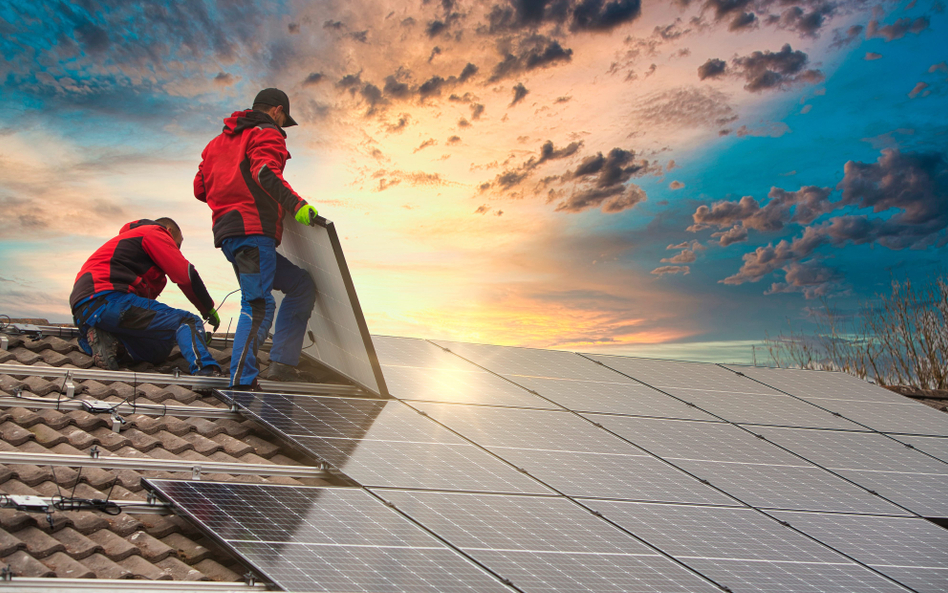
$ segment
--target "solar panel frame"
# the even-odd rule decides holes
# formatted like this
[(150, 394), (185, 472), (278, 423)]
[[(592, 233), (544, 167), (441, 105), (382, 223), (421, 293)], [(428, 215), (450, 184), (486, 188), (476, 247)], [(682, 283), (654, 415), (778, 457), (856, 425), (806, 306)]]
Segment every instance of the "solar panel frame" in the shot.
[(470, 371), (439, 369), (428, 369), (413, 367), (383, 365), (390, 394), (395, 398), (407, 401), (422, 401), (552, 409), (559, 409), (555, 405), (502, 378), (482, 370), (472, 365)]
[(506, 376), (525, 376), (611, 382), (617, 380), (618, 374), (572, 352), (458, 342), (446, 340), (431, 340), (436, 344), (466, 359), (495, 373)]
[[(334, 224), (320, 216), (315, 227), (300, 226), (288, 213), (284, 220), (284, 233), (278, 251), (291, 262), (309, 272), (316, 285), (317, 294), (313, 312), (307, 323), (307, 328), (313, 337), (313, 343), (303, 348), (302, 355), (334, 371), (373, 394), (384, 396), (388, 395), (385, 381)], [(278, 307), (283, 297), (282, 292), (273, 291)]]
[(644, 383), (663, 390), (674, 387), (741, 393), (756, 393), (766, 395), (778, 395), (777, 391), (741, 376), (712, 363), (686, 362), (596, 354), (583, 354), (588, 358)]
[(900, 472), (896, 471), (848, 470), (833, 470), (838, 474), (881, 496), (902, 506), (923, 517), (948, 517), (948, 479), (942, 474)]
[[(510, 591), (498, 579), (362, 489), (163, 480), (145, 478), (142, 484), (172, 505), (212, 538), (234, 553), (255, 570), (286, 591), (339, 591), (337, 584), (351, 590), (382, 593), (394, 590), (408, 590), (426, 592), (453, 591), (470, 593)], [(309, 509), (295, 503), (291, 514), (280, 504), (287, 498), (306, 501)], [(268, 535), (283, 534), (277, 541), (256, 536), (264, 529)], [(313, 506), (318, 499), (320, 508)]]
[(845, 399), (864, 402), (899, 403), (904, 402), (904, 397), (881, 387), (874, 385), (843, 372), (746, 366), (742, 365), (726, 364), (721, 366), (778, 390), (805, 399), (811, 397)]
[(805, 400), (840, 414), (844, 417), (876, 431), (897, 434), (948, 437), (948, 414), (934, 409), (922, 403), (905, 398), (903, 402), (893, 403), (870, 402), (832, 398), (809, 397)]
[(914, 436), (910, 435), (893, 435), (897, 440), (911, 445), (920, 451), (933, 456), (944, 462), (948, 463), (948, 438), (942, 437)]

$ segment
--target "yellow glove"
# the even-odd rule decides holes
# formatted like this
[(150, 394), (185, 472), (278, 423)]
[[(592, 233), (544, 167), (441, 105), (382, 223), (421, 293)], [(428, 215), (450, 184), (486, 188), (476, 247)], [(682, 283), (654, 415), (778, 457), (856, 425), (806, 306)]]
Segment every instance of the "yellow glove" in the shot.
[(205, 316), (205, 321), (213, 326), (213, 331), (217, 331), (220, 325), (221, 321), (218, 313), (215, 308), (211, 308)]
[(316, 208), (310, 205), (306, 204), (298, 209), (295, 215), (295, 219), (301, 224), (311, 226), (316, 226), (317, 215), (318, 215)]

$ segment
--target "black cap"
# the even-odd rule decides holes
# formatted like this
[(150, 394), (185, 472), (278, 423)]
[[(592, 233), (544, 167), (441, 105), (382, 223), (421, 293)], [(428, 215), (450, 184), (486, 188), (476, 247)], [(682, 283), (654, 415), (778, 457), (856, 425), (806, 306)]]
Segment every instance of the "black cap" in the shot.
[(289, 99), (285, 92), (275, 88), (267, 88), (259, 92), (254, 100), (254, 105), (262, 104), (273, 107), (278, 106), (283, 106), (283, 111), (286, 117), (286, 121), (283, 127), (288, 127), (297, 125), (297, 123), (290, 114)]

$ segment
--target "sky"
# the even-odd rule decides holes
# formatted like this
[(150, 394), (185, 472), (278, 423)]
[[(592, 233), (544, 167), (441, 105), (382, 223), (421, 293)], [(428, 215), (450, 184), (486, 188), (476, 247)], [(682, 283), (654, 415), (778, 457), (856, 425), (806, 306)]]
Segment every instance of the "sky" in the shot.
[[(287, 91), (298, 127), (288, 128), (287, 182), (336, 225), (367, 322), (372, 333), (724, 362), (759, 359), (763, 340), (791, 329), (807, 331), (823, 307), (855, 313), (899, 280), (925, 281), (944, 273), (948, 220), (948, 16), (944, 1), (874, 2), (855, 0), (517, 0), (305, 1), (193, 0), (140, 3), (89, 0), (74, 2), (8, 0), (0, 5), (0, 88), (6, 114), (0, 128), (0, 313), (69, 322), (68, 296), (81, 263), (127, 221), (171, 215), (184, 228), (184, 255), (196, 265), (216, 301), (238, 286), (231, 267), (213, 244), (208, 207), (193, 198), (192, 182), (203, 148), (233, 111), (249, 108), (257, 91), (271, 85)], [(190, 307), (173, 285), (161, 297), (168, 305)], [(238, 314), (236, 295), (220, 308), (225, 324)]]

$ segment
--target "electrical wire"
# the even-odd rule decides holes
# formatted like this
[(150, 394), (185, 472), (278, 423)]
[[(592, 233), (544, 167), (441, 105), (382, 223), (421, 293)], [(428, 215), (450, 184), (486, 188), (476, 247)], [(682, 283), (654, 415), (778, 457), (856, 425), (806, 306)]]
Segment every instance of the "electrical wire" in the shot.
[(5, 314), (0, 314), (0, 318), (6, 318), (5, 322), (1, 320), (0, 321), (0, 331), (4, 331), (12, 322), (12, 321), (11, 317)]

